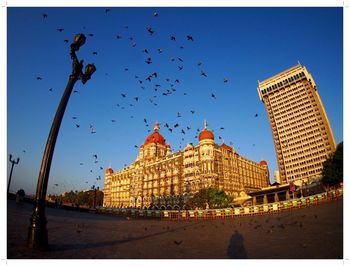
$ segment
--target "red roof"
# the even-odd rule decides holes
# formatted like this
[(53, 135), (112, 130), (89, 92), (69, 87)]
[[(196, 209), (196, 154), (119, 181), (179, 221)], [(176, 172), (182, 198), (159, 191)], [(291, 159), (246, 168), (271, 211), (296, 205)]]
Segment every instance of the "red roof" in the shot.
[(107, 174), (112, 174), (113, 173), (113, 169), (110, 167), (108, 167), (105, 172)]
[(151, 135), (147, 137), (144, 143), (144, 145), (146, 145), (152, 143), (157, 143), (162, 145), (166, 145), (166, 143), (164, 137), (157, 131), (155, 131), (155, 132), (151, 134)]
[(261, 160), (260, 163), (261, 166), (267, 166), (267, 162), (265, 160)]
[(233, 148), (229, 146), (224, 143), (221, 145), (221, 147), (231, 151), (233, 151)]
[(199, 141), (206, 139), (209, 139), (214, 140), (214, 134), (209, 130), (208, 130), (205, 128), (199, 135)]

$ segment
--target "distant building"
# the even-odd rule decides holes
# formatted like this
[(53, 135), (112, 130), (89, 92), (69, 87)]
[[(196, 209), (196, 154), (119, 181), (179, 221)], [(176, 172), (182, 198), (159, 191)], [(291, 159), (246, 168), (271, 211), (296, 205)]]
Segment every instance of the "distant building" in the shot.
[(277, 183), (281, 184), (281, 180), (279, 171), (277, 169), (275, 172), (274, 170), (274, 175), (275, 183)]
[(156, 123), (152, 134), (146, 138), (145, 142), (140, 148), (137, 158), (131, 165), (116, 172), (110, 167), (107, 168), (104, 183), (104, 196), (103, 207), (133, 207), (167, 209), (183, 208), (190, 197), (202, 188), (212, 187), (222, 189), (227, 193), (236, 197), (269, 186), (269, 170), (265, 160), (258, 163), (241, 156), (231, 147), (225, 144), (215, 144), (214, 135), (207, 127), (207, 123), (199, 136), (199, 144), (195, 146), (189, 144), (181, 151), (173, 153), (163, 137), (159, 132), (159, 124)]
[(335, 151), (336, 145), (332, 130), (322, 103), (315, 83), (311, 75), (306, 68), (299, 64), (281, 73), (263, 81), (259, 82), (258, 91), (259, 96), (265, 105), (268, 115), (272, 131), (280, 175), (281, 183), (285, 183), (293, 181), (301, 182), (319, 178), (321, 175), (323, 167), (323, 163), (331, 153)]

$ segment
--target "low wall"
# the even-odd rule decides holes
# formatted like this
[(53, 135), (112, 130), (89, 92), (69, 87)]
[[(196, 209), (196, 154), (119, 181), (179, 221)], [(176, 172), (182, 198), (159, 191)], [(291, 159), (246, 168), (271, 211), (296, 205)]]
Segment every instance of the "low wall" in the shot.
[(328, 201), (340, 199), (343, 195), (343, 189), (337, 189), (332, 191), (305, 197), (278, 202), (245, 207), (218, 209), (194, 210), (147, 210), (127, 208), (106, 208), (100, 207), (96, 208), (96, 213), (103, 214), (107, 214), (126, 217), (143, 218), (165, 219), (174, 220), (201, 219), (216, 219), (231, 218), (249, 215), (261, 215), (275, 213), (283, 211), (290, 211), (294, 209), (302, 208), (323, 203)]

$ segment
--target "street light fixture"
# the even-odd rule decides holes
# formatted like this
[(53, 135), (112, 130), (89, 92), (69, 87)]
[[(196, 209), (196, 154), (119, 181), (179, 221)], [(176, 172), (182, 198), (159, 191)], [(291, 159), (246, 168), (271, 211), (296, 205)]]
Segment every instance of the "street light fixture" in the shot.
[(7, 195), (9, 195), (9, 190), (12, 177), (12, 174), (14, 165), (19, 163), (20, 158), (17, 158), (16, 162), (15, 160), (12, 160), (12, 154), (9, 155), (9, 160), (12, 164), (9, 178), (7, 190)]
[(75, 37), (73, 42), (70, 47), (70, 54), (72, 61), (72, 72), (69, 78), (67, 85), (60, 102), (53, 121), (47, 141), (40, 168), (35, 199), (35, 205), (33, 213), (30, 219), (30, 225), (28, 229), (28, 236), (27, 243), (28, 247), (45, 250), (49, 249), (48, 242), (48, 234), (46, 226), (47, 222), (45, 211), (45, 202), (48, 182), (51, 164), (54, 150), (60, 126), (69, 98), (75, 84), (77, 80), (81, 80), (84, 85), (90, 79), (92, 74), (96, 71), (96, 67), (92, 64), (87, 65), (85, 69), (85, 73), (82, 72), (83, 66), (83, 60), (79, 61), (75, 52), (79, 50), (81, 46), (85, 43), (86, 39), (85, 34), (77, 34)]

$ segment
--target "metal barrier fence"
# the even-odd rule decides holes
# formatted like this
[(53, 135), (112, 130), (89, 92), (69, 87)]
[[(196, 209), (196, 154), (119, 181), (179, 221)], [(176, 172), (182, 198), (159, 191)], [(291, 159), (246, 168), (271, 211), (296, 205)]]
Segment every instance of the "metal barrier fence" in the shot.
[(289, 211), (291, 210), (319, 204), (324, 202), (341, 198), (343, 194), (343, 189), (338, 189), (332, 191), (301, 198), (284, 201), (265, 204), (243, 207), (234, 208), (216, 209), (194, 210), (148, 210), (128, 208), (109, 208), (97, 207), (96, 209), (97, 213), (106, 214), (110, 214), (123, 217), (146, 218), (164, 219), (175, 220), (202, 219), (219, 219), (232, 218), (250, 215), (262, 215), (276, 213), (282, 211)]

